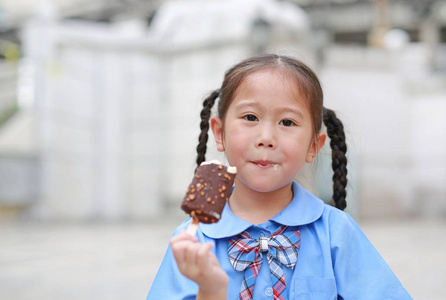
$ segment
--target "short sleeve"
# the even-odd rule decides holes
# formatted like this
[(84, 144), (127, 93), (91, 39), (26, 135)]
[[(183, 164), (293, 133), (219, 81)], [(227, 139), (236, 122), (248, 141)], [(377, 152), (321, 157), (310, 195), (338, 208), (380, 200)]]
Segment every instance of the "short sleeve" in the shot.
[[(178, 268), (170, 247), (169, 245), (156, 276), (152, 284), (147, 297), (146, 300), (172, 299), (185, 300), (196, 299), (196, 295), (198, 291), (198, 287), (196, 283), (185, 277), (181, 274)], [(186, 228), (187, 223), (183, 223), (175, 232), (173, 235), (174, 236), (180, 231)]]
[(338, 292), (340, 299), (393, 299), (403, 300), (412, 298), (404, 288), (396, 276), (355, 222), (348, 214), (342, 213), (330, 228), (332, 261)]

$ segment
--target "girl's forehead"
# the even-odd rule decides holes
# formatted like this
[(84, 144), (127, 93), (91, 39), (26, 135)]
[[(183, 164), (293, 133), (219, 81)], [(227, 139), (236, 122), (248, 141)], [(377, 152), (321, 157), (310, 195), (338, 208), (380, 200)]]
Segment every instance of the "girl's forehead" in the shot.
[(245, 76), (245, 77), (241, 82), (238, 89), (245, 87), (245, 88), (259, 85), (267, 88), (282, 89), (280, 90), (286, 89), (291, 91), (295, 93), (298, 93), (297, 83), (295, 74), (289, 70), (275, 68), (273, 69), (259, 70), (249, 74)]
[(263, 91), (261, 92), (281, 95), (286, 94), (298, 102), (298, 104), (302, 105), (308, 108), (308, 101), (302, 92), (302, 88), (298, 84), (295, 74), (289, 70), (273, 68), (275, 69), (260, 70), (247, 75), (240, 83), (235, 92), (232, 100), (238, 98), (237, 96), (243, 93), (248, 93), (254, 91)]

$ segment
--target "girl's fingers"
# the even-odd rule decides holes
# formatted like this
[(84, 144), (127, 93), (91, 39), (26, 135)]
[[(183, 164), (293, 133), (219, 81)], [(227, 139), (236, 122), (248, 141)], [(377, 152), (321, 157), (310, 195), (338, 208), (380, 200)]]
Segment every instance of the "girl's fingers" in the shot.
[(191, 243), (189, 244), (188, 244), (185, 250), (186, 254), (185, 255), (185, 260), (189, 263), (193, 265), (198, 265), (198, 264), (203, 257), (209, 252), (209, 248), (207, 244), (197, 243)]
[(198, 249), (196, 257), (197, 257), (196, 263), (200, 268), (204, 268), (209, 267), (208, 265), (209, 263), (210, 251), (213, 247), (213, 245), (209, 243), (207, 244), (202, 244), (200, 248)]
[(193, 248), (196, 248), (195, 244), (190, 243), (185, 247), (184, 252), (184, 260), (186, 263), (190, 263), (194, 261), (194, 252)]
[(174, 236), (170, 241), (170, 245), (173, 251), (179, 250), (186, 246), (190, 243), (194, 243), (198, 240), (195, 236), (193, 237), (188, 234), (184, 231), (181, 231), (178, 235)]
[(188, 234), (187, 234), (185, 230), (183, 230), (179, 232), (178, 235), (174, 236), (171, 240), (170, 242), (171, 244), (174, 243), (181, 241), (185, 241), (187, 240), (197, 242), (195, 241), (199, 241), (198, 240), (196, 236), (192, 236)]
[(178, 265), (180, 268), (188, 266), (191, 267), (197, 267), (199, 268), (206, 267), (209, 262), (209, 255), (213, 245), (209, 243), (204, 244), (196, 242), (195, 239), (186, 236), (179, 236), (176, 238), (171, 240), (171, 248)]
[(170, 244), (173, 253), (176, 260), (179, 261), (185, 261), (186, 257), (188, 251), (187, 250), (188, 245), (193, 244), (197, 242), (197, 238), (189, 235), (184, 231), (182, 231), (176, 236), (171, 239)]

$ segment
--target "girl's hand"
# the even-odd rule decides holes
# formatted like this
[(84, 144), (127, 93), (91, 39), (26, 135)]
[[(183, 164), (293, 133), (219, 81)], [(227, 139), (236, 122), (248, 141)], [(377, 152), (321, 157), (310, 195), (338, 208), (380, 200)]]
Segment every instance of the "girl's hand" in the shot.
[(208, 244), (198, 243), (197, 237), (193, 237), (183, 231), (171, 239), (170, 244), (180, 272), (186, 277), (197, 283), (199, 287), (199, 292), (197, 298), (201, 295), (210, 299), (220, 299), (218, 295), (222, 294), (225, 296), (221, 299), (226, 299), (227, 286), (228, 282), (228, 277), (226, 273), (221, 267), (215, 255), (210, 251), (214, 245), (207, 243)]

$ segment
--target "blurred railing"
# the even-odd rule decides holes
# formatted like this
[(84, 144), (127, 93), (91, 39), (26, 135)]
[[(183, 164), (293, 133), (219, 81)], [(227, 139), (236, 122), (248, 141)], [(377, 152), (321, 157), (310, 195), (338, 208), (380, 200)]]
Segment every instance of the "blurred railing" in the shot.
[(38, 197), (39, 185), (39, 160), (37, 156), (28, 154), (18, 153), (0, 153), (0, 212), (5, 211), (17, 211), (22, 209), (31, 204)]
[(17, 109), (17, 81), (18, 75), (17, 66), (16, 62), (0, 61), (0, 127)]
[[(38, 184), (38, 160), (36, 156), (32, 154), (21, 152), (6, 146), (14, 135), (18, 134), (16, 131), (9, 134), (2, 134), (3, 139), (0, 140), (1, 149), (0, 154), (0, 213), (4, 214), (5, 211), (13, 211), (18, 210), (28, 205), (36, 196)], [(14, 123), (13, 116), (18, 112), (18, 63), (15, 61), (4, 60), (0, 62), (0, 134), (9, 131), (10, 122)]]

